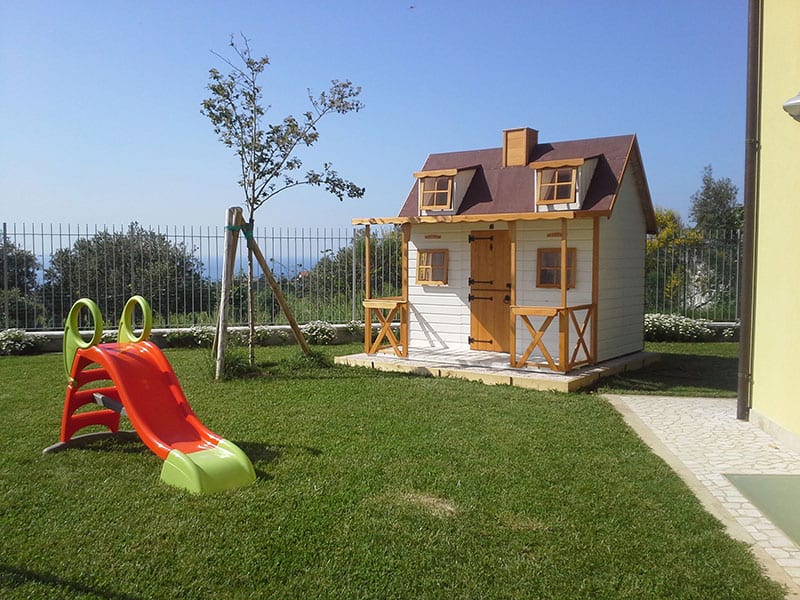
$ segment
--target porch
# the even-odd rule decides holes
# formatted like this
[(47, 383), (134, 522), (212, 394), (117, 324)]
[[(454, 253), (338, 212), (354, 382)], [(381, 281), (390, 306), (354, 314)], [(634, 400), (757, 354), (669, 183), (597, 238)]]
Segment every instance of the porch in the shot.
[(361, 353), (334, 358), (337, 364), (365, 367), (383, 371), (414, 374), (424, 376), (461, 378), (493, 385), (509, 385), (530, 389), (570, 392), (585, 388), (604, 378), (624, 372), (637, 370), (658, 360), (659, 356), (653, 353), (640, 352), (592, 365), (583, 366), (568, 373), (554, 372), (546, 367), (528, 366), (524, 368), (510, 367), (511, 358), (509, 354), (489, 351), (411, 348), (405, 356), (398, 356), (391, 351), (374, 354)]
[[(568, 246), (569, 218), (553, 217), (546, 219), (546, 239), (557, 240), (557, 246), (549, 248), (557, 259), (547, 271), (547, 281), (537, 285), (537, 295), (532, 297), (530, 286), (518, 293), (517, 280), (518, 232), (517, 221), (526, 221), (520, 214), (507, 224), (507, 229), (495, 229), (492, 221), (489, 229), (470, 231), (467, 237), (469, 250), (460, 252), (470, 259), (460, 268), (468, 286), (456, 279), (448, 281), (445, 268), (441, 266), (440, 281), (434, 282), (443, 289), (449, 286), (452, 296), (460, 299), (448, 308), (457, 311), (468, 311), (470, 316), (469, 331), (462, 332), (469, 342), (471, 360), (486, 363), (476, 357), (488, 350), (493, 369), (499, 366), (512, 370), (527, 369), (565, 374), (595, 364), (597, 355), (597, 321), (599, 220), (595, 218), (588, 227), (591, 251), (590, 272), (584, 279), (584, 288), (575, 296), (576, 266), (575, 249)], [(369, 356), (387, 352), (399, 358), (407, 358), (412, 337), (409, 322), (415, 299), (409, 296), (409, 244), (411, 237), (411, 223), (402, 223), (401, 294), (393, 297), (371, 297), (370, 223), (365, 223), (365, 328), (364, 353)], [(442, 251), (445, 262), (447, 253), (457, 254), (461, 251), (451, 243)], [(435, 351), (447, 356), (446, 346), (455, 344), (450, 338)], [(417, 249), (417, 276), (414, 280), (415, 289), (419, 288), (420, 271), (419, 254)], [(441, 240), (442, 234), (428, 232), (424, 239)], [(422, 285), (435, 281), (426, 275)]]

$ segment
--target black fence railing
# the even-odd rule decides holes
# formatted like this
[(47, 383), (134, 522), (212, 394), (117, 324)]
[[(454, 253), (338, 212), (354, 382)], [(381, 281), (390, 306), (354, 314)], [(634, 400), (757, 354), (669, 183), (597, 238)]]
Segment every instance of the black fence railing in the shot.
[[(31, 330), (60, 330), (73, 301), (86, 296), (98, 302), (108, 327), (114, 327), (124, 304), (131, 295), (140, 294), (149, 299), (157, 327), (179, 327), (214, 323), (218, 305), (223, 259), (224, 227), (165, 227), (145, 228), (135, 223), (125, 226), (3, 224), (0, 269), (0, 329), (16, 327)], [(323, 229), (255, 228), (255, 238), (299, 321), (323, 320), (340, 323), (363, 320), (364, 272), (364, 229), (351, 227)], [(718, 321), (736, 321), (739, 313), (739, 271), (741, 260), (741, 234), (737, 232), (692, 232), (667, 242), (649, 239), (646, 262), (646, 311), (675, 314)], [(401, 294), (401, 236), (397, 227), (371, 228), (371, 286), (373, 298)], [(272, 291), (256, 264), (254, 290), (256, 323), (265, 325), (286, 323)], [(236, 275), (230, 301), (232, 325), (247, 323), (247, 252), (243, 243), (237, 250)]]
[(674, 314), (717, 321), (735, 321), (739, 319), (740, 301), (740, 271), (742, 247), (741, 231), (711, 231), (701, 232), (690, 230), (680, 237), (660, 243), (653, 239), (648, 241), (646, 264), (646, 312)]
[[(156, 327), (179, 327), (214, 323), (218, 306), (223, 260), (224, 227), (145, 228), (135, 224), (127, 226), (93, 226), (4, 224), (0, 284), (0, 329), (60, 330), (74, 301), (85, 296), (97, 301), (108, 327), (114, 327), (129, 296), (140, 293), (150, 302)], [(341, 323), (363, 319), (364, 261), (364, 230), (359, 228), (317, 229), (256, 228), (254, 235), (298, 321), (324, 320)], [(377, 296), (399, 294), (402, 279), (400, 271), (400, 232), (392, 228), (373, 228), (371, 236), (372, 288)], [(258, 264), (254, 272), (255, 319), (259, 325), (281, 324), (286, 322)], [(230, 301), (231, 325), (247, 323), (247, 251), (243, 242), (237, 250), (235, 279)]]

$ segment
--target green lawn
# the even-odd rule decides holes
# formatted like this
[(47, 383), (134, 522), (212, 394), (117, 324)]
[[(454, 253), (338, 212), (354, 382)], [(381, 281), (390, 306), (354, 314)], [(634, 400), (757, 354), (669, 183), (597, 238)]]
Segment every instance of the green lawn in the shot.
[(645, 350), (661, 354), (661, 360), (643, 369), (607, 379), (600, 382), (596, 390), (602, 393), (625, 394), (647, 394), (702, 397), (736, 397), (738, 364), (738, 343), (728, 342), (702, 343), (688, 343), (653, 342), (645, 344)]
[(249, 487), (209, 496), (194, 496), (158, 483), (161, 461), (138, 443), (105, 443), (46, 456), (40, 450), (57, 440), (65, 384), (60, 355), (0, 358), (0, 520), (0, 598), (174, 599), (261, 598), (612, 598), (771, 599), (784, 597), (778, 585), (765, 578), (745, 545), (732, 540), (670, 469), (646, 447), (607, 403), (595, 395), (546, 393), (453, 380), (423, 378), (341, 367), (309, 369), (289, 360), (293, 348), (258, 349), (267, 377), (211, 383), (205, 350), (166, 351), (198, 416), (213, 430), (240, 445), (254, 462), (259, 480)]

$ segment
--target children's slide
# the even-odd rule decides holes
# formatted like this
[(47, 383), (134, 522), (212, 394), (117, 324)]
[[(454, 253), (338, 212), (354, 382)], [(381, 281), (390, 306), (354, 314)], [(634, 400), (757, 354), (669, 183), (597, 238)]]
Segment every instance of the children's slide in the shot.
[[(118, 432), (121, 413), (128, 417), (137, 434), (150, 450), (165, 461), (161, 473), (161, 481), (197, 493), (208, 493), (244, 486), (255, 480), (255, 472), (249, 459), (236, 445), (212, 432), (195, 415), (168, 360), (158, 347), (145, 339), (149, 334), (150, 310), (143, 298), (135, 297), (128, 302), (120, 325), (118, 343), (92, 344), (102, 331), (102, 319), (95, 303), (85, 299), (78, 301), (71, 312), (65, 333), (65, 363), (70, 381), (67, 390), (62, 420), (61, 445), (69, 444), (75, 432), (89, 425), (103, 425), (113, 432)], [(87, 344), (77, 333), (78, 314), (82, 308), (89, 308), (95, 320), (95, 337)], [(136, 337), (131, 324), (133, 312), (138, 303), (145, 316), (144, 332)], [(80, 407), (96, 403), (106, 408), (75, 413)]]

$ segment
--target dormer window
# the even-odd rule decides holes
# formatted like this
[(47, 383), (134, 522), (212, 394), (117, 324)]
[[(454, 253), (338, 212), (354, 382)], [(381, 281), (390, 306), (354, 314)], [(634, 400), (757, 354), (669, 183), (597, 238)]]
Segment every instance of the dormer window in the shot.
[(564, 167), (566, 168), (545, 169), (539, 170), (539, 187), (538, 204), (544, 204), (569, 203), (574, 200), (575, 192), (575, 185), (577, 169), (574, 167)]
[(420, 180), (421, 185), (420, 206), (421, 210), (448, 210), (452, 208), (453, 176), (440, 176), (438, 177), (425, 177)]
[(455, 178), (458, 172), (457, 168), (433, 171), (423, 171), (413, 174), (419, 181), (419, 212), (436, 211), (449, 211), (454, 209), (454, 198)]
[(576, 201), (576, 194), (578, 178), (578, 169), (584, 162), (583, 158), (570, 160), (553, 161), (530, 164), (536, 170), (537, 184), (536, 204), (540, 206), (570, 204)]

